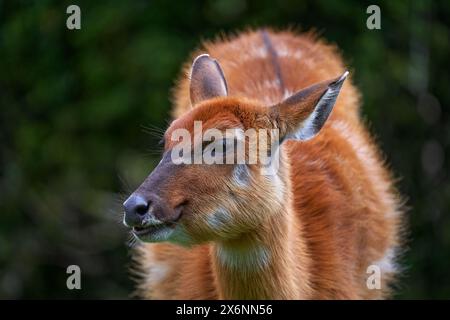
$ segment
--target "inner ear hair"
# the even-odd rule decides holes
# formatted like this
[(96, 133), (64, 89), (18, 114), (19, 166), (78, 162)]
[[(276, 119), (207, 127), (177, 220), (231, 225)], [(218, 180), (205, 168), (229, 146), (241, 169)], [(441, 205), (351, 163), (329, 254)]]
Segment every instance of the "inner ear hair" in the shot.
[(228, 95), (228, 90), (227, 85), (223, 71), (218, 62), (207, 54), (203, 54), (194, 59), (190, 74), (190, 98), (192, 106), (202, 101), (209, 99)]
[(294, 94), (279, 104), (275, 106), (275, 110), (281, 131), (280, 138), (287, 139), (308, 140), (312, 138), (318, 133), (325, 123), (329, 116), (334, 106), (343, 84), (348, 74), (348, 70), (339, 77), (313, 85)]

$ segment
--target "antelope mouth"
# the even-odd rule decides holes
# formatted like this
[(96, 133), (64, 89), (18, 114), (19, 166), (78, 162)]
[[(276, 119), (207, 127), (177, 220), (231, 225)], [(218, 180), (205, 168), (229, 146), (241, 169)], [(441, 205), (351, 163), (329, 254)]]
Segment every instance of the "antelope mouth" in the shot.
[(169, 229), (169, 230), (174, 228), (176, 224), (175, 222), (164, 222), (166, 223), (162, 223), (144, 226), (138, 227), (133, 227), (132, 230), (135, 235), (139, 237), (145, 236), (150, 234)]
[(175, 211), (176, 215), (172, 220), (164, 221), (159, 220), (148, 223), (140, 226), (133, 226), (132, 231), (133, 235), (142, 241), (147, 242), (156, 242), (165, 241), (169, 239), (171, 234), (175, 231), (176, 226), (183, 215), (183, 204), (177, 207)]

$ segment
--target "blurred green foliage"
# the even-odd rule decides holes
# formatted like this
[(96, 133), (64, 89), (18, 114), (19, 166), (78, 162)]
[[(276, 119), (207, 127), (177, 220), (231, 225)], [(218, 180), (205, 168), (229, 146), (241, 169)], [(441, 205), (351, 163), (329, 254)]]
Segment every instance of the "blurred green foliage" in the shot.
[[(408, 250), (402, 262), (404, 269), (397, 296), (401, 298), (450, 298), (450, 186), (448, 172), (449, 165), (450, 125), (449, 32), (450, 1), (387, 1), (378, 3), (382, 16), (382, 29), (370, 31), (366, 27), (368, 1), (222, 0), (195, 1), (102, 1), (0, 0), (0, 151), (0, 298), (127, 298), (133, 288), (127, 269), (129, 262), (126, 231), (121, 226), (121, 193), (126, 194), (143, 180), (158, 160), (156, 138), (145, 133), (145, 127), (165, 129), (170, 107), (170, 90), (182, 64), (201, 39), (209, 39), (220, 33), (261, 26), (315, 28), (322, 36), (339, 46), (363, 95), (363, 115), (376, 135), (399, 182), (398, 187), (408, 200), (409, 212)], [(82, 290), (69, 291), (66, 287), (66, 266), (76, 264), (82, 268)], [(66, 9), (69, 4), (80, 5), (82, 13), (82, 30), (69, 31), (66, 27)]]

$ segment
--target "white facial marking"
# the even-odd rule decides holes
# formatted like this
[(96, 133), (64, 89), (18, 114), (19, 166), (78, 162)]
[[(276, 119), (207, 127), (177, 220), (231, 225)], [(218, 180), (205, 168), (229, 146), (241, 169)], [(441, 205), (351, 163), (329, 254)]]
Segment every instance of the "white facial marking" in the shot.
[(227, 210), (223, 208), (219, 208), (214, 212), (207, 217), (207, 222), (210, 227), (214, 230), (222, 230), (226, 228), (226, 227), (229, 223), (231, 219), (231, 215)]
[(242, 165), (235, 165), (234, 170), (233, 168), (232, 180), (234, 185), (238, 187), (243, 188), (248, 187), (250, 184), (250, 173), (247, 166), (244, 164), (240, 164)]

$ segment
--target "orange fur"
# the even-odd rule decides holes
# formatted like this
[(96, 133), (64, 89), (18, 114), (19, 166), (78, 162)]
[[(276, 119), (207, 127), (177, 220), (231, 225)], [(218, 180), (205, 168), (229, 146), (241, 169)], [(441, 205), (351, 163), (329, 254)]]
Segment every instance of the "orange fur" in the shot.
[[(171, 204), (189, 196), (193, 199), (191, 212), (184, 217), (184, 228), (196, 236), (193, 245), (185, 247), (167, 243), (143, 243), (137, 247), (137, 258), (143, 278), (138, 283), (138, 292), (143, 298), (162, 299), (213, 299), (222, 298), (279, 299), (362, 299), (387, 297), (395, 271), (391, 267), (395, 262), (390, 253), (395, 252), (400, 244), (399, 234), (402, 216), (398, 199), (389, 172), (385, 169), (377, 148), (359, 117), (359, 94), (348, 79), (344, 84), (329, 119), (316, 137), (307, 141), (288, 140), (281, 146), (281, 166), (277, 177), (263, 178), (255, 174), (247, 191), (240, 189), (228, 182), (231, 168), (226, 166), (203, 169), (192, 166), (173, 179), (163, 196)], [(311, 35), (269, 31), (269, 36), (277, 53), (284, 89), (278, 84), (273, 64), (264, 45), (260, 32), (247, 32), (228, 40), (205, 43), (202, 49), (220, 62), (228, 83), (229, 97), (212, 99), (201, 103), (192, 109), (189, 97), (189, 80), (184, 75), (175, 90), (173, 115), (176, 119), (166, 133), (166, 137), (176, 128), (186, 128), (192, 131), (193, 120), (203, 120), (204, 127), (263, 127), (268, 124), (255, 115), (271, 111), (262, 107), (276, 104), (294, 92), (318, 82), (334, 78), (344, 72), (344, 65), (335, 47), (327, 44)], [(210, 231), (204, 224), (204, 217), (221, 206), (232, 214), (237, 230)], [(382, 260), (382, 290), (367, 289), (367, 266)], [(172, 146), (166, 138), (166, 151)], [(235, 199), (244, 199), (245, 205)]]

